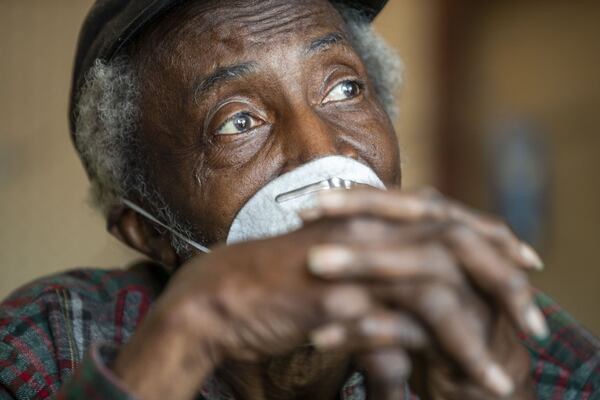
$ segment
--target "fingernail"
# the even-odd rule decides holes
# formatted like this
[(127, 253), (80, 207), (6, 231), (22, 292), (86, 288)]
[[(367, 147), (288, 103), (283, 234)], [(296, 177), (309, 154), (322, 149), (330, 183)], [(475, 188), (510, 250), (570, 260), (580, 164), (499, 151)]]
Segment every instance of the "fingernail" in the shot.
[(520, 252), (521, 256), (526, 263), (534, 268), (539, 271), (544, 270), (544, 264), (542, 260), (535, 250), (529, 245), (525, 243), (521, 244)]
[(487, 369), (485, 374), (485, 378), (487, 386), (499, 395), (504, 397), (510, 395), (514, 390), (514, 385), (510, 377), (503, 371), (501, 367), (496, 364), (491, 364)]
[(354, 257), (353, 253), (343, 246), (331, 245), (327, 245), (325, 246), (320, 246), (310, 249), (308, 257), (308, 265), (311, 271), (317, 275), (334, 275), (345, 270), (347, 266), (352, 264)]
[(312, 332), (310, 336), (312, 343), (318, 348), (322, 350), (335, 348), (341, 346), (346, 340), (346, 329), (342, 325), (338, 324), (335, 324), (322, 328)]
[(530, 305), (527, 309), (525, 316), (526, 321), (531, 332), (536, 338), (542, 340), (548, 338), (549, 331), (544, 317), (540, 310), (534, 305)]
[(339, 190), (327, 190), (319, 193), (317, 197), (317, 202), (318, 206), (323, 208), (332, 209), (339, 208), (345, 205), (346, 201), (345, 191)]

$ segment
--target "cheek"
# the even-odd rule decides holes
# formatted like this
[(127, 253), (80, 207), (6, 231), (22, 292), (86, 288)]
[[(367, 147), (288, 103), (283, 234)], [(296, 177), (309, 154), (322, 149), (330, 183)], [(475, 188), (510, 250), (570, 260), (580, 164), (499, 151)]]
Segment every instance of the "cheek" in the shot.
[(373, 111), (370, 115), (369, 123), (372, 128), (372, 133), (373, 141), (377, 143), (375, 146), (374, 153), (371, 160), (370, 160), (380, 177), (388, 187), (395, 186), (400, 186), (401, 182), (400, 154), (398, 140), (396, 133), (391, 120), (381, 104), (377, 101), (373, 101), (371, 105)]
[(229, 168), (216, 168), (208, 167), (203, 170), (202, 175), (198, 177), (201, 183), (198, 194), (194, 198), (201, 199), (197, 204), (201, 206), (196, 210), (194, 218), (196, 225), (209, 241), (213, 242), (224, 241), (227, 236), (230, 226), (238, 211), (252, 195), (268, 182), (276, 175), (278, 168), (275, 157), (264, 161), (261, 156), (249, 163)]
[(198, 203), (194, 218), (199, 229), (209, 242), (217, 242), (222, 240), (226, 237), (230, 223), (238, 209), (243, 197), (243, 188), (239, 188), (239, 181), (225, 170), (219, 170), (217, 171), (208, 171), (200, 178), (201, 182), (200, 193), (197, 198), (201, 199)]
[(341, 138), (349, 145), (355, 148), (362, 159), (371, 166), (387, 186), (399, 186), (401, 178), (398, 140), (392, 124), (387, 115), (377, 104), (370, 104), (369, 111), (360, 110), (356, 112), (346, 114), (344, 119), (336, 118), (337, 128)]
[[(396, 186), (399, 187), (401, 183), (401, 173), (400, 154), (398, 141), (396, 133), (391, 122), (389, 122), (382, 126), (379, 133), (380, 137), (379, 145), (376, 151), (376, 155), (373, 161), (373, 163), (379, 175), (388, 187)], [(387, 117), (385, 121), (389, 121)]]
[(211, 166), (214, 169), (230, 169), (241, 168), (260, 152), (265, 146), (270, 135), (270, 130), (268, 126), (264, 126), (256, 129), (251, 133), (237, 137), (233, 135), (231, 137), (217, 138), (214, 143), (209, 144), (205, 154), (206, 164)]

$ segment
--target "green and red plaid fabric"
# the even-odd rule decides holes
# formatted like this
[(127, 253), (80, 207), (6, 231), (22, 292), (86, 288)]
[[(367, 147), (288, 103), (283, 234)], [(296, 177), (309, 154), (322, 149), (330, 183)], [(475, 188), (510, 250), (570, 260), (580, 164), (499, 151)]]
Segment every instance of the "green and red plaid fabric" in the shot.
[[(60, 399), (117, 399), (135, 399), (110, 371), (109, 367), (119, 348), (132, 334), (167, 281), (167, 276), (159, 268), (147, 264), (127, 270), (77, 270), (41, 279), (16, 291), (0, 305), (0, 400), (53, 398)], [(537, 300), (545, 314), (551, 331), (550, 339), (542, 342), (523, 336), (522, 341), (532, 355), (532, 372), (539, 399), (600, 399), (600, 342), (580, 326), (563, 310), (544, 294), (537, 294)], [(198, 397), (205, 400), (225, 400), (233, 398), (228, 388), (212, 377), (205, 385)], [(362, 376), (357, 373), (350, 377), (341, 393), (342, 400), (358, 400), (366, 398)], [(406, 388), (408, 398), (417, 399)]]

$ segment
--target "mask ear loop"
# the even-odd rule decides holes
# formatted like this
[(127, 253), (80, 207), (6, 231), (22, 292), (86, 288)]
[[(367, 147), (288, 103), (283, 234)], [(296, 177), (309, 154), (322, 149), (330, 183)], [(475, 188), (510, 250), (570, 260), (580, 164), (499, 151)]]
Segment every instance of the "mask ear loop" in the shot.
[(122, 198), (121, 201), (124, 205), (146, 218), (172, 233), (172, 234), (189, 244), (196, 249), (204, 253), (211, 253), (210, 249), (188, 238), (179, 232), (160, 221), (152, 215), (139, 206), (132, 202), (126, 199)]

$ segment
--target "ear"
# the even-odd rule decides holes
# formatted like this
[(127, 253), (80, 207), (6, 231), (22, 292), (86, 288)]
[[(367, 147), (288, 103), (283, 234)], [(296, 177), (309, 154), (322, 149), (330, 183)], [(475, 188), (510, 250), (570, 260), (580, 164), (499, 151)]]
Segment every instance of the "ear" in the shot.
[(154, 261), (164, 265), (171, 269), (175, 269), (180, 263), (180, 259), (172, 246), (168, 233), (162, 233), (156, 229), (153, 223), (134, 211), (122, 205), (113, 206), (108, 215), (107, 227), (108, 231), (121, 242), (147, 256)]

